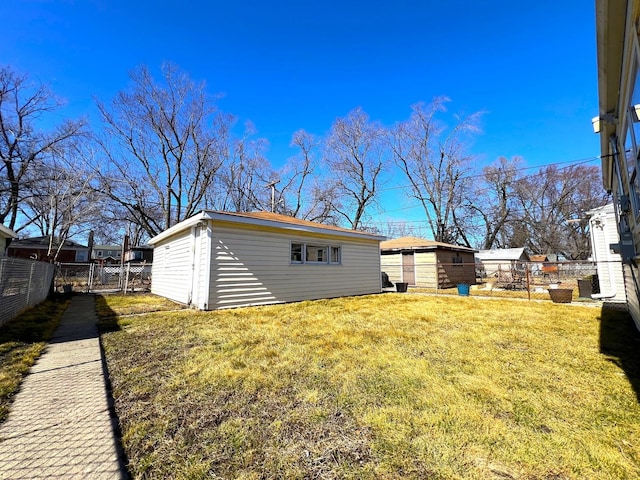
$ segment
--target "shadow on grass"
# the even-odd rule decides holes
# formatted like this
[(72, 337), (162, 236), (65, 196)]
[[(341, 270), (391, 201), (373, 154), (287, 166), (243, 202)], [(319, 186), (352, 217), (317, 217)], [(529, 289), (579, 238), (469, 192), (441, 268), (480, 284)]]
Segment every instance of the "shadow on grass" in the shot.
[(116, 446), (120, 462), (120, 475), (123, 480), (128, 480), (132, 477), (127, 466), (129, 463), (129, 458), (123, 446), (123, 435), (122, 426), (115, 405), (115, 400), (113, 396), (113, 387), (105, 353), (102, 335), (112, 332), (116, 332), (120, 330), (117, 313), (110, 308), (103, 295), (95, 295), (95, 307), (97, 319), (97, 326), (100, 339), (100, 343), (102, 362), (102, 366), (110, 414), (111, 423), (116, 440)]
[(97, 324), (100, 335), (101, 334), (112, 332), (116, 332), (121, 330), (118, 320), (118, 316), (116, 312), (111, 309), (103, 295), (96, 295), (96, 312), (98, 319)]
[(605, 303), (601, 311), (600, 334), (600, 352), (623, 370), (636, 394), (637, 399), (640, 404), (640, 333), (636, 328), (630, 314), (619, 306)]
[(0, 343), (28, 343), (45, 342), (49, 341), (60, 322), (61, 317), (67, 307), (69, 296), (61, 294), (51, 294), (47, 300), (23, 312), (15, 318), (7, 322), (0, 327)]

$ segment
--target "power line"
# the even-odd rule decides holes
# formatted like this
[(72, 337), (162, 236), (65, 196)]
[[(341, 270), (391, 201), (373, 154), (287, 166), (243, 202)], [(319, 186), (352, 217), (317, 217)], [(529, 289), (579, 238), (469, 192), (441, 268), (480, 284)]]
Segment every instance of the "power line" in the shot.
[[(601, 161), (602, 156), (596, 156), (575, 160), (571, 160), (559, 162), (556, 162), (534, 166), (529, 166), (511, 170), (514, 174), (528, 170), (537, 169), (542, 170), (542, 169), (554, 166), (568, 164), (570, 164), (560, 169), (561, 170), (567, 169), (572, 167), (590, 163), (596, 161)], [(410, 189), (413, 188), (413, 185), (401, 185), (377, 189), (379, 191), (386, 191)], [(483, 173), (479, 173), (477, 174), (468, 175), (460, 177), (461, 181), (485, 177)], [(544, 175), (544, 172), (536, 172), (538, 173), (517, 178), (520, 179)]]

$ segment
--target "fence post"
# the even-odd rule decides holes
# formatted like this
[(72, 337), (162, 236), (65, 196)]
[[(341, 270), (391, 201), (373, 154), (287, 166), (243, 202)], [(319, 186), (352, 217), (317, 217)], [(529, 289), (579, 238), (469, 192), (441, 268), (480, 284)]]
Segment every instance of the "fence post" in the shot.
[(93, 279), (95, 263), (89, 263), (89, 268), (87, 284), (87, 292), (85, 293), (89, 293), (91, 291), (93, 284)]
[(29, 270), (29, 276), (27, 288), (27, 292), (26, 299), (27, 305), (31, 305), (30, 301), (32, 286), (33, 288), (33, 272), (35, 264), (31, 262)]
[(526, 282), (528, 295), (528, 299), (530, 302), (531, 298), (530, 281), (530, 270), (531, 264), (529, 263), (525, 263), (526, 275)]
[(125, 280), (124, 289), (124, 295), (128, 294), (127, 293), (127, 292), (129, 281), (130, 267), (130, 263), (127, 263)]

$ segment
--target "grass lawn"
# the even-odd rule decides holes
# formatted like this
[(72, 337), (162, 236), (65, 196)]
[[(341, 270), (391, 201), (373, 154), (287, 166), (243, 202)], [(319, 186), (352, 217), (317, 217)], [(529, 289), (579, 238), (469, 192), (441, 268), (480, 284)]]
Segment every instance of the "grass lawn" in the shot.
[[(640, 478), (640, 340), (627, 314), (582, 306), (462, 297), (388, 294), (212, 312), (179, 311), (120, 317), (117, 326), (102, 335), (130, 471), (134, 478), (317, 479), (625, 479)], [(117, 297), (105, 298), (111, 312), (118, 313)]]
[(6, 419), (11, 401), (18, 390), (23, 377), (39, 356), (58, 325), (62, 316), (68, 306), (69, 298), (60, 296), (46, 301), (26, 311), (0, 328), (0, 422)]

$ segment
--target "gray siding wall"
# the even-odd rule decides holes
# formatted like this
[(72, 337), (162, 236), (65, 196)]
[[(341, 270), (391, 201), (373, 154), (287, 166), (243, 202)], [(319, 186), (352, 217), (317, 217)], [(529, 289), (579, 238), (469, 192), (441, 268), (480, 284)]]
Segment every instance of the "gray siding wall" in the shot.
[[(381, 292), (379, 242), (368, 240), (353, 240), (342, 237), (305, 235), (293, 232), (289, 233), (273, 229), (260, 229), (248, 227), (231, 227), (214, 224), (211, 248), (211, 278), (208, 308), (212, 309), (300, 301), (304, 300), (377, 293)], [(291, 264), (290, 259), (290, 242), (342, 246), (342, 265), (318, 264)]]

